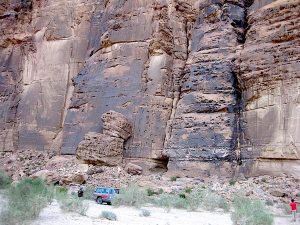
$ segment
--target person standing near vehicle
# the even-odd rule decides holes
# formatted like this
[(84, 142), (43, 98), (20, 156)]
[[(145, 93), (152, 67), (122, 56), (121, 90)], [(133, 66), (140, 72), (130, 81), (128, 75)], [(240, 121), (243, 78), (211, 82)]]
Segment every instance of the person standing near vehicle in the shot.
[(297, 208), (297, 204), (294, 199), (291, 199), (290, 208), (291, 208), (292, 216), (292, 221), (295, 222), (296, 222), (296, 216)]
[(84, 189), (85, 188), (81, 185), (79, 188), (78, 193), (78, 197), (83, 197)]

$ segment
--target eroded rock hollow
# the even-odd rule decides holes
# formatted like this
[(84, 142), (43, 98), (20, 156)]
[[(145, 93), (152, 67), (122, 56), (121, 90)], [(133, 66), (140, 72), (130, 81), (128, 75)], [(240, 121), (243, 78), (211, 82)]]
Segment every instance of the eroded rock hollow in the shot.
[[(135, 163), (145, 170), (156, 171), (167, 171), (192, 176), (216, 174), (230, 176), (237, 173), (243, 173), (247, 175), (291, 173), (299, 177), (300, 169), (300, 39), (299, 0), (104, 0), (5, 0), (0, 2), (0, 151), (22, 151), (30, 149), (73, 155), (92, 139), (98, 140), (105, 150), (106, 143), (116, 143), (110, 153), (116, 153), (114, 164), (120, 161)], [(105, 117), (102, 121), (100, 116), (111, 110), (122, 115), (130, 125), (120, 132), (105, 126)], [(89, 160), (98, 160), (93, 153), (85, 153)]]

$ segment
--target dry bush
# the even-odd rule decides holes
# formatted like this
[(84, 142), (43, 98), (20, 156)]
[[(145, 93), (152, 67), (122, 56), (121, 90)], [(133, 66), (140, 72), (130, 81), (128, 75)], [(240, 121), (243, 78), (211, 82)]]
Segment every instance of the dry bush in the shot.
[(102, 211), (101, 216), (101, 217), (112, 221), (116, 221), (117, 219), (117, 217), (115, 213), (110, 211)]
[(39, 179), (32, 179), (26, 178), (17, 183), (15, 186), (10, 186), (6, 193), (4, 197), (6, 201), (5, 205), (4, 210), (1, 211), (0, 220), (0, 224), (5, 225), (24, 225), (29, 223), (33, 219), (37, 218), (42, 209), (48, 205), (51, 202), (53, 195), (52, 189), (48, 187), (45, 182)]
[(273, 215), (270, 213), (262, 202), (257, 200), (252, 200), (248, 198), (244, 197), (236, 197), (234, 200), (233, 206), (234, 210), (231, 215), (232, 220), (234, 224), (243, 225), (272, 225), (273, 223)]

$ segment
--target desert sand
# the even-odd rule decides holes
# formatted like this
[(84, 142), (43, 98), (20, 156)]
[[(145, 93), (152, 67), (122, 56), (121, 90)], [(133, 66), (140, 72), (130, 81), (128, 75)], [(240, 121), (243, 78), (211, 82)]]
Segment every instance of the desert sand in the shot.
[[(142, 207), (149, 210), (152, 214), (148, 217), (141, 217), (139, 209), (128, 207), (115, 207), (107, 205), (99, 205), (92, 201), (87, 201), (89, 208), (85, 217), (75, 213), (66, 213), (61, 211), (57, 202), (55, 201), (42, 211), (38, 219), (31, 224), (34, 225), (94, 225), (98, 224), (107, 225), (176, 225), (234, 225), (230, 218), (230, 214), (221, 212), (209, 212), (205, 211), (197, 212), (190, 212), (185, 210), (171, 209), (168, 213), (165, 209), (150, 207)], [(101, 212), (104, 210), (113, 212), (117, 215), (118, 221), (110, 221), (101, 217)], [(276, 217), (275, 220), (274, 225), (279, 225), (298, 224), (296, 223), (291, 223), (288, 216), (284, 217)]]

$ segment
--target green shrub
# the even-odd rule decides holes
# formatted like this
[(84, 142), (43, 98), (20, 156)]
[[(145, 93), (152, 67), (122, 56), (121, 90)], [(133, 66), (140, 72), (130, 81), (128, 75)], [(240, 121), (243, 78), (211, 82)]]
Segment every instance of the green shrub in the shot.
[(187, 202), (185, 198), (181, 198), (179, 195), (171, 194), (163, 193), (165, 194), (161, 194), (158, 198), (154, 199), (154, 204), (158, 206), (170, 210), (168, 209), (175, 208), (187, 208)]
[(39, 179), (32, 179), (26, 178), (17, 183), (15, 186), (11, 186), (6, 193), (5, 200), (6, 198), (6, 204), (4, 208), (1, 212), (0, 219), (0, 224), (5, 225), (23, 225), (27, 224), (31, 220), (37, 218), (42, 209), (52, 200), (53, 194), (51, 190), (46, 184), (45, 182)]
[(157, 190), (151, 189), (153, 188), (150, 188), (146, 189), (148, 197), (149, 196), (159, 195), (163, 193), (163, 189), (161, 188)]
[(140, 210), (140, 214), (138, 214), (142, 217), (149, 217), (151, 214), (152, 213), (148, 210), (143, 208)]
[(139, 207), (148, 202), (149, 201), (147, 191), (143, 188), (139, 187), (136, 185), (131, 184), (126, 188), (124, 188), (120, 189), (120, 194), (119, 194), (113, 199), (112, 204), (116, 206), (124, 205), (131, 206)]
[(67, 194), (68, 192), (68, 188), (63, 186), (56, 186), (55, 189), (57, 193)]
[(273, 206), (274, 204), (274, 202), (272, 200), (268, 199), (265, 201), (265, 204), (269, 206)]
[(59, 204), (61, 209), (66, 212), (73, 212), (77, 213), (81, 215), (86, 215), (86, 213), (88, 209), (88, 204), (83, 201), (83, 199), (79, 198), (76, 196), (74, 196), (66, 194), (65, 196), (61, 196), (60, 199), (58, 199)]
[(279, 208), (281, 208), (283, 213), (286, 215), (292, 214), (291, 213), (291, 212), (289, 204), (283, 204), (285, 203), (281, 204), (280, 203)]
[(92, 196), (95, 190), (95, 188), (91, 186), (87, 186), (89, 187), (86, 187), (84, 191), (83, 198), (88, 200), (92, 199)]
[(117, 218), (116, 214), (110, 211), (102, 211), (101, 216), (101, 217), (112, 221), (116, 221), (117, 219)]
[(68, 189), (63, 187), (55, 187), (54, 190), (54, 197), (58, 202), (60, 206), (61, 209), (66, 212), (73, 212), (77, 213), (81, 215), (86, 215), (86, 213), (88, 209), (88, 204), (84, 202), (84, 199), (82, 198), (78, 198), (77, 195), (69, 195), (68, 193)]
[(172, 181), (176, 181), (177, 180), (177, 176), (173, 176), (169, 179)]
[(114, 198), (112, 203), (114, 206), (118, 206), (122, 205), (139, 207), (144, 205), (148, 203), (167, 209), (176, 208), (180, 208), (192, 210), (197, 210), (198, 208), (202, 208), (206, 210), (213, 210), (217, 208), (221, 208), (225, 211), (229, 211), (230, 206), (223, 198), (219, 196), (215, 193), (208, 189), (198, 188), (191, 191), (191, 193), (185, 193), (175, 194), (163, 193), (159, 195), (155, 194), (152, 189), (144, 189), (139, 187), (135, 185), (130, 185), (126, 188), (122, 188), (119, 195)]
[(224, 210), (225, 211), (229, 211), (230, 206), (229, 205), (226, 201), (226, 200), (219, 196), (215, 193), (208, 189), (198, 188), (194, 189), (188, 196), (187, 194), (187, 199), (188, 209), (194, 211), (198, 209), (198, 208), (202, 208), (206, 210), (211, 211), (215, 210), (216, 208), (220, 208)]
[(231, 216), (232, 220), (235, 224), (248, 225), (272, 225), (273, 223), (273, 217), (271, 213), (267, 211), (266, 207), (265, 207), (261, 201), (256, 200), (254, 201), (249, 199), (245, 197), (239, 197), (234, 199), (233, 208), (234, 206), (234, 211), (233, 211)]
[(188, 203), (188, 209), (194, 211), (198, 209), (201, 205), (203, 201), (204, 190), (201, 188), (197, 188), (195, 189), (188, 195), (186, 199), (187, 199)]
[(4, 189), (9, 187), (9, 186), (12, 182), (11, 178), (7, 175), (6, 174), (4, 171), (0, 170), (0, 189)]
[(157, 195), (157, 192), (150, 188), (148, 188), (147, 191), (147, 195), (150, 196)]
[(230, 186), (234, 186), (236, 182), (236, 180), (230, 180), (229, 183)]
[(223, 209), (225, 212), (229, 212), (230, 210), (230, 205), (224, 198), (220, 198), (218, 202), (218, 208)]
[(192, 188), (187, 188), (185, 189), (185, 193), (191, 194), (190, 193), (192, 192)]
[(201, 207), (207, 210), (212, 211), (216, 209), (216, 208), (220, 208), (222, 207), (226, 209), (227, 207), (225, 206), (226, 202), (226, 201), (216, 194), (214, 192), (210, 191), (205, 191), (204, 193), (202, 202)]
[(179, 196), (180, 198), (184, 198), (185, 200), (186, 196), (185, 193), (180, 193)]

